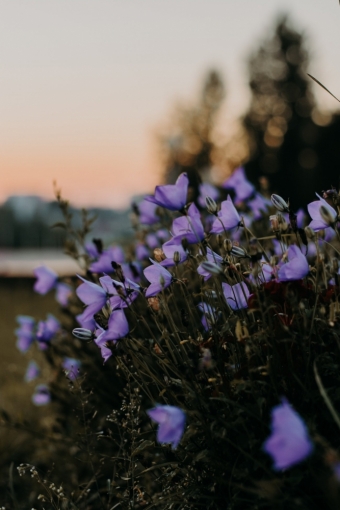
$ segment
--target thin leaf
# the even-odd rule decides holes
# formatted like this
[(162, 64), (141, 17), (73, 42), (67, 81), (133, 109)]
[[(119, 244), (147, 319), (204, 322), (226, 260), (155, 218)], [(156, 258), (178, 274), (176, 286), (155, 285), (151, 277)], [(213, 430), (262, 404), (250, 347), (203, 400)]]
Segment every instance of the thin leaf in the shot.
[[(308, 73), (306, 74), (313, 80), (326, 91), (334, 98), (339, 102), (340, 102), (340, 100), (332, 93), (319, 81), (314, 77)], [(340, 0), (339, 0), (339, 4), (340, 2)]]

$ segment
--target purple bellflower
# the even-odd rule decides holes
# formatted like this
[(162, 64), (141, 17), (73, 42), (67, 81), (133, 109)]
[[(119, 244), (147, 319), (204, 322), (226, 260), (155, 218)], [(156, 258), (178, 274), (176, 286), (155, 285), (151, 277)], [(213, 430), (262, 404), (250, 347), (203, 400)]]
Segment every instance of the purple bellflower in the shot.
[[(208, 247), (207, 250), (207, 259), (208, 261), (218, 265), (222, 265), (223, 259), (221, 256), (214, 252)], [(202, 267), (202, 264), (200, 264), (197, 269), (197, 271), (204, 279), (204, 281), (206, 281), (211, 277), (212, 273), (208, 271), (207, 270), (206, 268)]]
[(147, 259), (150, 257), (150, 253), (148, 248), (141, 242), (137, 242), (135, 248), (136, 259), (140, 261)]
[(329, 214), (329, 216), (333, 223), (335, 223), (337, 219), (337, 213), (334, 208), (327, 203), (327, 201), (322, 198), (316, 193), (319, 200), (310, 203), (307, 207), (309, 213), (312, 218), (312, 220), (308, 227), (312, 228), (315, 232), (320, 230), (325, 229), (331, 226), (331, 224), (325, 220), (321, 213), (320, 209), (322, 206), (326, 209)]
[(272, 432), (263, 445), (263, 450), (271, 456), (274, 462), (273, 469), (278, 471), (286, 469), (302, 461), (310, 455), (313, 449), (313, 445), (309, 437), (308, 431), (306, 426), (299, 414), (294, 410), (284, 397), (281, 404), (273, 408), (271, 412), (271, 428)]
[(181, 263), (187, 259), (188, 255), (187, 251), (182, 246), (181, 238), (175, 237), (173, 239), (163, 244), (162, 249), (166, 257), (160, 264), (165, 267), (170, 267), (176, 265), (174, 260), (174, 256), (175, 252), (178, 252), (180, 260), (178, 261)]
[(199, 211), (194, 203), (192, 203), (189, 208), (186, 216), (182, 216), (174, 220), (172, 226), (172, 233), (175, 239), (181, 239), (185, 238), (189, 244), (194, 244), (199, 242), (203, 240), (205, 235), (204, 230)]
[(56, 288), (56, 299), (59, 304), (65, 308), (68, 304), (68, 300), (72, 293), (72, 290), (70, 286), (64, 283), (57, 283)]
[(159, 405), (154, 408), (147, 411), (148, 416), (159, 425), (157, 433), (157, 441), (162, 444), (170, 443), (173, 450), (176, 449), (183, 435), (185, 426), (186, 418), (184, 411), (178, 407), (167, 405)]
[(197, 306), (199, 309), (203, 314), (201, 321), (202, 324), (205, 330), (206, 331), (210, 330), (212, 325), (216, 323), (218, 319), (220, 314), (218, 312), (217, 313), (215, 308), (208, 304), (204, 302), (200, 302)]
[(72, 381), (75, 381), (79, 375), (79, 370), (81, 366), (81, 362), (79, 360), (72, 358), (68, 357), (64, 357), (62, 364), (62, 367), (65, 371), (66, 376)]
[(144, 270), (144, 274), (146, 278), (151, 284), (147, 289), (145, 295), (147, 298), (152, 297), (156, 295), (171, 284), (173, 280), (173, 278), (170, 272), (154, 260), (150, 259), (153, 265), (149, 266)]
[(41, 385), (36, 386), (34, 394), (32, 396), (32, 402), (37, 406), (41, 406), (49, 404), (51, 400), (51, 397), (50, 392), (48, 386), (44, 384), (39, 384)]
[(291, 245), (288, 249), (288, 258), (289, 262), (282, 264), (278, 271), (278, 281), (289, 281), (298, 280), (303, 278), (307, 275), (309, 271), (309, 267), (308, 262), (305, 256), (301, 251), (296, 245)]
[(104, 344), (100, 345), (99, 347), (101, 351), (101, 354), (105, 364), (108, 359), (112, 356), (112, 351)]
[(243, 201), (247, 199), (252, 195), (255, 190), (254, 186), (247, 180), (244, 169), (243, 167), (238, 167), (232, 174), (222, 185), (223, 188), (228, 189), (233, 189), (235, 193), (237, 201)]
[(139, 296), (140, 286), (131, 280), (127, 278), (125, 279), (124, 283), (112, 279), (106, 275), (99, 279), (102, 287), (106, 292), (109, 297), (109, 302), (112, 310), (126, 308)]
[(229, 195), (228, 196), (227, 200), (221, 203), (221, 209), (218, 213), (218, 217), (214, 221), (210, 232), (216, 234), (221, 233), (225, 230), (229, 230), (236, 227), (240, 224), (241, 219)]
[(159, 221), (159, 218), (156, 212), (158, 205), (155, 203), (153, 203), (148, 200), (143, 199), (138, 205), (139, 216), (139, 220), (141, 224), (149, 225), (153, 225)]
[(58, 276), (54, 271), (50, 269), (45, 266), (40, 266), (34, 270), (34, 274), (37, 279), (34, 285), (34, 291), (40, 294), (44, 295), (54, 288), (57, 282)]
[(205, 208), (206, 206), (206, 197), (208, 196), (214, 200), (216, 201), (217, 200), (219, 196), (219, 192), (217, 188), (211, 184), (209, 183), (203, 183), (199, 185), (199, 196), (197, 201), (201, 208)]
[(145, 200), (153, 203), (173, 211), (180, 211), (186, 205), (189, 181), (186, 173), (182, 173), (178, 178), (174, 185), (168, 185), (156, 186), (155, 191), (155, 195), (151, 196), (145, 197)]
[(79, 286), (76, 290), (76, 294), (80, 299), (87, 307), (83, 313), (77, 319), (79, 323), (83, 328), (86, 322), (90, 322), (94, 315), (105, 305), (108, 298), (107, 293), (102, 287), (98, 285), (88, 281), (84, 279), (78, 275), (78, 276), (84, 283)]
[(109, 318), (108, 324), (108, 328), (105, 330), (101, 328), (95, 332), (99, 334), (95, 340), (95, 342), (99, 347), (109, 341), (113, 341), (115, 344), (118, 339), (125, 337), (129, 331), (129, 326), (125, 314), (123, 310), (118, 309), (112, 312)]
[(95, 321), (93, 317), (94, 316), (89, 315), (88, 310), (89, 309), (85, 309), (83, 313), (79, 314), (75, 317), (80, 326), (85, 329), (92, 331), (95, 329)]
[(96, 259), (99, 257), (99, 253), (97, 247), (94, 243), (90, 242), (92, 243), (85, 243), (85, 249), (86, 253), (90, 256), (91, 259)]
[(37, 364), (34, 360), (31, 360), (28, 365), (25, 373), (24, 380), (26, 382), (30, 382), (37, 378), (40, 374), (40, 370)]
[(248, 300), (250, 293), (246, 284), (243, 281), (242, 283), (238, 283), (232, 286), (226, 283), (222, 283), (223, 292), (226, 300), (231, 309), (235, 311), (236, 310), (243, 309), (248, 307)]
[(252, 212), (252, 216), (254, 220), (257, 220), (263, 218), (263, 214), (267, 212), (267, 208), (272, 205), (270, 200), (265, 198), (261, 194), (257, 193), (256, 193), (255, 197), (251, 200), (247, 202), (247, 206), (249, 207)]
[(102, 252), (99, 256), (98, 260), (92, 263), (89, 268), (91, 272), (100, 273), (107, 273), (114, 272), (114, 270), (111, 263), (114, 262), (121, 264), (124, 262), (124, 253), (121, 247), (117, 246), (112, 246)]
[(16, 347), (23, 353), (27, 352), (33, 342), (35, 338), (35, 319), (29, 316), (20, 315), (15, 318), (19, 324), (19, 328), (15, 329), (15, 334), (17, 337)]
[(36, 337), (38, 341), (39, 348), (43, 350), (47, 349), (47, 345), (59, 330), (60, 328), (60, 323), (52, 314), (48, 314), (46, 321), (39, 321), (37, 328)]

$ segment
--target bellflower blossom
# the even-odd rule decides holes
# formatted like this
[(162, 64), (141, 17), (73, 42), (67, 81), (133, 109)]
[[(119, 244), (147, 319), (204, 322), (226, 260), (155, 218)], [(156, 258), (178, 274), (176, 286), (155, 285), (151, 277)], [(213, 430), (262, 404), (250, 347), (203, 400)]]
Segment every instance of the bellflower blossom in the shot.
[(218, 213), (218, 217), (214, 221), (210, 232), (216, 234), (221, 233), (225, 230), (229, 230), (236, 227), (240, 224), (241, 219), (229, 195), (228, 196), (227, 200), (221, 203), (221, 209)]
[(281, 404), (273, 408), (271, 414), (271, 434), (267, 439), (263, 445), (263, 450), (271, 456), (274, 462), (273, 469), (278, 471), (286, 469), (302, 461), (310, 455), (313, 449), (313, 445), (309, 437), (308, 431), (306, 426), (302, 419), (297, 412), (293, 410), (287, 400), (284, 397)]
[[(223, 258), (218, 254), (213, 251), (208, 247), (207, 250), (207, 254), (206, 256), (208, 261), (214, 263), (218, 265), (221, 265), (223, 261)], [(208, 271), (207, 270), (207, 269), (202, 267), (202, 264), (200, 264), (197, 269), (197, 271), (204, 279), (204, 281), (206, 281), (211, 277), (212, 273)]]
[(37, 364), (34, 360), (31, 360), (28, 365), (25, 373), (24, 380), (26, 382), (30, 382), (37, 378), (40, 374), (40, 370), (38, 365)]
[(203, 183), (199, 185), (199, 195), (198, 200), (197, 198), (198, 203), (202, 209), (206, 207), (206, 197), (208, 196), (212, 198), (212, 199), (216, 201), (217, 200), (219, 196), (219, 192), (217, 188), (211, 184), (209, 183)]
[(81, 362), (79, 360), (72, 358), (68, 357), (64, 357), (62, 364), (62, 367), (65, 371), (66, 375), (71, 381), (75, 381), (79, 375), (79, 370), (81, 366)]
[(39, 384), (41, 385), (36, 386), (34, 394), (32, 396), (32, 402), (37, 406), (41, 406), (49, 404), (51, 400), (51, 397), (50, 392), (48, 386), (44, 384)]
[(173, 211), (180, 211), (186, 205), (189, 181), (186, 173), (182, 173), (178, 178), (174, 185), (168, 185), (156, 186), (155, 191), (155, 195), (151, 196), (145, 197), (145, 200), (153, 203)]
[(291, 245), (288, 249), (288, 258), (289, 262), (282, 264), (278, 271), (278, 281), (289, 281), (298, 280), (303, 278), (307, 275), (309, 271), (309, 267), (308, 262), (305, 256), (301, 251), (296, 245)]
[(104, 344), (102, 344), (98, 346), (100, 348), (102, 357), (104, 361), (104, 365), (108, 359), (112, 356), (112, 351)]
[(256, 193), (254, 198), (251, 200), (247, 202), (247, 206), (249, 207), (252, 212), (252, 216), (254, 220), (258, 220), (264, 217), (262, 216), (267, 213), (267, 209), (272, 205), (270, 200), (263, 197), (260, 193)]
[(155, 203), (150, 202), (149, 200), (143, 199), (137, 206), (139, 214), (139, 220), (141, 224), (149, 225), (153, 225), (159, 221), (159, 217), (156, 213), (156, 212), (158, 205)]
[(47, 347), (47, 345), (59, 330), (60, 328), (60, 323), (52, 314), (48, 314), (46, 321), (39, 321), (37, 328), (36, 336), (40, 349), (45, 350)]
[(235, 193), (237, 201), (243, 201), (247, 199), (252, 195), (255, 190), (254, 186), (248, 181), (246, 177), (244, 168), (239, 166), (232, 174), (222, 185), (223, 188), (228, 189), (232, 189)]
[(106, 275), (99, 279), (102, 287), (106, 291), (109, 301), (112, 310), (126, 308), (139, 296), (140, 286), (131, 280), (127, 278), (125, 279), (124, 283), (112, 279)]
[(106, 273), (115, 272), (112, 266), (112, 262), (115, 262), (119, 264), (123, 263), (125, 258), (124, 253), (121, 247), (117, 246), (112, 246), (102, 252), (99, 256), (98, 260), (91, 264), (89, 270), (96, 273)]
[(83, 328), (87, 326), (83, 325), (87, 322), (90, 322), (93, 317), (105, 305), (108, 298), (107, 293), (102, 287), (98, 285), (88, 281), (78, 275), (78, 276), (84, 283), (79, 286), (76, 290), (76, 294), (80, 299), (87, 307), (83, 313), (77, 319)]
[(235, 311), (236, 310), (243, 309), (248, 307), (248, 300), (250, 293), (246, 284), (243, 281), (242, 283), (238, 283), (232, 286), (226, 283), (222, 283), (223, 292), (226, 300), (231, 309)]
[(167, 405), (158, 405), (155, 407), (147, 411), (148, 416), (155, 422), (158, 423), (157, 437), (157, 441), (162, 444), (170, 443), (173, 450), (176, 449), (183, 435), (185, 426), (186, 418), (184, 411), (178, 407)]
[(187, 251), (183, 248), (182, 243), (180, 238), (173, 237), (173, 239), (163, 244), (162, 249), (166, 257), (167, 258), (159, 263), (165, 267), (170, 267), (176, 265), (174, 260), (174, 256), (175, 252), (178, 252), (180, 260), (179, 262), (183, 262), (187, 259), (188, 255)]
[(97, 337), (94, 342), (99, 346), (103, 346), (102, 345), (109, 341), (113, 341), (115, 344), (118, 339), (125, 337), (129, 331), (129, 326), (123, 310), (118, 309), (113, 311), (109, 317), (108, 326), (107, 330), (100, 328), (96, 331)]
[(205, 235), (203, 225), (201, 221), (201, 217), (199, 211), (194, 203), (192, 203), (189, 208), (186, 216), (182, 216), (174, 220), (172, 224), (172, 233), (175, 239), (181, 239), (185, 238), (189, 244), (194, 244), (199, 242), (203, 240)]
[(148, 259), (150, 255), (149, 249), (141, 242), (137, 242), (135, 248), (136, 259), (140, 261), (145, 260), (143, 259)]
[(57, 283), (56, 288), (56, 299), (59, 304), (65, 308), (68, 304), (68, 300), (72, 293), (72, 290), (70, 286), (64, 283)]
[(57, 282), (58, 276), (54, 271), (50, 269), (45, 266), (41, 266), (34, 269), (34, 274), (37, 279), (34, 285), (34, 290), (38, 293), (43, 295), (47, 294), (50, 290), (54, 288)]
[(320, 211), (321, 206), (325, 207), (333, 223), (335, 223), (337, 219), (337, 213), (334, 208), (327, 203), (327, 201), (322, 198), (316, 193), (319, 200), (312, 202), (307, 205), (308, 212), (312, 218), (312, 220), (308, 226), (316, 232), (320, 230), (325, 229), (331, 226), (330, 223), (325, 220)]
[(15, 318), (19, 324), (19, 328), (15, 329), (15, 334), (17, 337), (16, 347), (23, 353), (27, 352), (33, 342), (35, 338), (35, 319), (29, 316), (20, 315)]
[(153, 265), (149, 266), (144, 270), (144, 274), (146, 278), (151, 284), (147, 289), (145, 295), (147, 298), (152, 297), (156, 295), (171, 284), (173, 280), (171, 273), (158, 263), (154, 260), (150, 259)]

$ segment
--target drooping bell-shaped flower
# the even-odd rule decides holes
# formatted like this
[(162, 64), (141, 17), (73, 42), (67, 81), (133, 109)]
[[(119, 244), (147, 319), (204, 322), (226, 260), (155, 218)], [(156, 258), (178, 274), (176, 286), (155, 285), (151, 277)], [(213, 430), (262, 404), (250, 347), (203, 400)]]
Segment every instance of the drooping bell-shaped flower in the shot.
[(138, 297), (140, 290), (140, 286), (131, 280), (127, 278), (124, 281), (124, 283), (111, 279), (107, 274), (99, 279), (102, 287), (106, 291), (109, 301), (112, 310), (126, 308)]
[(28, 365), (25, 373), (24, 380), (26, 382), (30, 382), (37, 378), (40, 374), (40, 370), (38, 365), (37, 364), (34, 360), (31, 360)]
[(166, 288), (172, 283), (173, 278), (170, 272), (154, 260), (150, 259), (152, 265), (147, 267), (144, 271), (145, 278), (152, 284), (147, 288), (145, 295), (147, 297), (153, 297)]
[(57, 282), (58, 276), (54, 271), (45, 266), (41, 266), (34, 269), (34, 274), (37, 279), (34, 285), (34, 291), (40, 294), (44, 295), (54, 288)]
[(229, 230), (236, 227), (240, 224), (241, 219), (229, 195), (227, 199), (221, 203), (221, 209), (218, 213), (218, 217), (216, 217), (211, 228), (210, 232), (216, 234), (221, 233), (225, 230)]
[(88, 305), (84, 312), (77, 319), (79, 323), (82, 327), (87, 327), (91, 330), (91, 327), (86, 326), (85, 323), (90, 322), (95, 314), (105, 305), (108, 298), (107, 293), (102, 287), (98, 285), (88, 281), (78, 275), (78, 276), (84, 283), (79, 286), (76, 290), (76, 294), (85, 305)]
[(172, 449), (176, 449), (183, 435), (186, 421), (186, 417), (184, 411), (178, 407), (167, 405), (159, 405), (147, 411), (148, 416), (155, 422), (158, 423), (157, 437), (157, 441), (162, 444), (171, 443)]
[(49, 404), (51, 400), (51, 397), (49, 389), (47, 385), (45, 384), (41, 384), (37, 386), (36, 386), (34, 394), (32, 396), (32, 402), (37, 406), (41, 406)]
[(223, 292), (226, 300), (228, 304), (233, 311), (243, 309), (248, 307), (248, 300), (250, 293), (246, 284), (243, 281), (242, 283), (238, 283), (232, 286), (226, 283), (222, 283)]
[(155, 191), (155, 195), (151, 196), (145, 197), (145, 200), (153, 203), (173, 211), (180, 211), (186, 205), (189, 181), (186, 173), (182, 173), (178, 178), (174, 185), (168, 185), (156, 186)]
[(72, 293), (72, 290), (70, 286), (64, 283), (61, 282), (56, 284), (56, 299), (59, 304), (65, 308), (68, 304), (68, 300)]
[(187, 251), (183, 247), (181, 238), (175, 237), (167, 242), (163, 244), (162, 249), (166, 257), (167, 258), (159, 263), (163, 266), (166, 267), (176, 266), (176, 262), (174, 256), (177, 251), (177, 257), (179, 257), (179, 262), (182, 263), (187, 259), (188, 255)]
[(244, 168), (239, 166), (232, 174), (222, 185), (223, 188), (228, 189), (232, 189), (235, 193), (236, 197), (236, 201), (243, 201), (247, 199), (252, 195), (255, 190), (254, 186), (248, 181), (246, 177)]
[(201, 221), (200, 213), (195, 204), (193, 202), (189, 208), (186, 215), (175, 219), (172, 224), (172, 233), (175, 239), (186, 239), (189, 244), (198, 243), (203, 240), (205, 235), (203, 225)]
[(307, 428), (301, 417), (291, 406), (284, 397), (281, 404), (273, 408), (271, 414), (271, 434), (263, 445), (263, 450), (271, 456), (274, 462), (273, 470), (284, 470), (302, 461), (308, 457), (313, 450), (313, 444), (310, 439)]
[(282, 264), (278, 271), (278, 281), (289, 281), (298, 280), (304, 278), (308, 274), (309, 270), (309, 265), (306, 257), (296, 245), (291, 245), (288, 249), (288, 263)]
[(139, 220), (141, 224), (149, 225), (153, 225), (159, 221), (159, 217), (156, 213), (156, 212), (158, 205), (155, 203), (150, 202), (149, 200), (144, 199), (137, 205), (139, 214)]
[(119, 264), (123, 263), (125, 258), (124, 253), (121, 247), (117, 246), (112, 246), (102, 252), (99, 256), (98, 260), (92, 263), (89, 268), (91, 272), (100, 273), (109, 273), (114, 271), (112, 266), (112, 262)]
[[(327, 203), (327, 201), (322, 198), (316, 193), (319, 200), (312, 202), (307, 205), (308, 212), (312, 218), (312, 220), (309, 225), (314, 231), (318, 231), (329, 227), (337, 221), (337, 213), (334, 208)], [(322, 214), (322, 206), (328, 215)]]
[(100, 333), (95, 340), (95, 342), (99, 347), (109, 341), (115, 342), (119, 339), (124, 337), (128, 334), (129, 330), (129, 326), (124, 311), (120, 309), (113, 311), (109, 317), (108, 326), (106, 330), (101, 330)]
[(47, 348), (47, 344), (48, 344), (60, 329), (60, 323), (52, 314), (48, 314), (46, 321), (39, 321), (38, 323), (36, 335), (38, 342), (39, 347), (43, 350)]
[(18, 321), (20, 327), (15, 330), (15, 334), (17, 337), (16, 347), (23, 353), (27, 352), (33, 342), (35, 338), (35, 318), (28, 316), (21, 315), (16, 317), (17, 323)]
[(65, 357), (62, 363), (62, 367), (65, 371), (66, 376), (72, 381), (76, 380), (79, 375), (79, 370), (81, 366), (81, 362), (77, 359), (72, 358), (68, 357)]

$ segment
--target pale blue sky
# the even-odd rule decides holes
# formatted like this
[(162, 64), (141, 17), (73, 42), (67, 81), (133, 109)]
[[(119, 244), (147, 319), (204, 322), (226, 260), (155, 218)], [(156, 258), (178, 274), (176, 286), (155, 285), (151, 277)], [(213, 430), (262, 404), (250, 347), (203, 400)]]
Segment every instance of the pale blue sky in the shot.
[[(246, 59), (249, 53), (269, 33), (276, 15), (281, 12), (289, 12), (297, 26), (303, 28), (309, 37), (309, 47), (315, 61), (309, 71), (316, 76), (336, 94), (340, 95), (340, 8), (337, 0), (74, 0), (0, 0), (0, 161), (1, 181), (0, 200), (13, 193), (39, 193), (52, 198), (52, 180), (56, 179), (67, 197), (79, 204), (123, 205), (133, 193), (149, 191), (158, 181), (154, 135), (156, 128), (165, 121), (176, 100), (193, 100), (198, 91), (205, 72), (212, 67), (219, 69), (226, 81), (228, 94), (225, 109), (225, 125), (246, 110), (248, 97), (246, 69)], [(324, 108), (336, 108), (336, 104), (324, 91), (316, 90), (317, 98)]]

